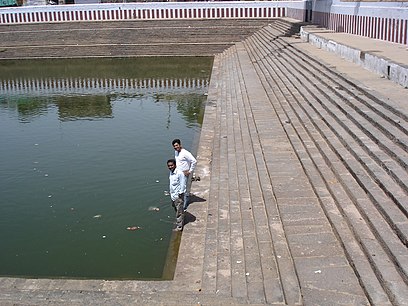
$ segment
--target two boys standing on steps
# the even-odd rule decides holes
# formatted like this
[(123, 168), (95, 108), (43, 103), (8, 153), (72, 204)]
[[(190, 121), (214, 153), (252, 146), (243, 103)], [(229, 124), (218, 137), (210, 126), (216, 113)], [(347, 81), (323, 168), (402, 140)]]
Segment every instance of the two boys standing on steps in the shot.
[(197, 162), (193, 155), (188, 151), (182, 147), (180, 139), (175, 139), (171, 142), (175, 151), (175, 158), (167, 160), (167, 166), (170, 171), (169, 178), (169, 188), (172, 204), (176, 211), (176, 222), (177, 226), (175, 230), (180, 231), (183, 229), (184, 217), (184, 213), (188, 206), (189, 197), (189, 193), (191, 185), (191, 178)]

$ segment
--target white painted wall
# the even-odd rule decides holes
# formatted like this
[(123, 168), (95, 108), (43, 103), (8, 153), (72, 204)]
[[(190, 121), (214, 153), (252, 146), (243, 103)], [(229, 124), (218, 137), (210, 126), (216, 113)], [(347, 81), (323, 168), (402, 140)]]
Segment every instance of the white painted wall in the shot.
[(313, 0), (313, 11), (317, 11), (321, 12), (342, 14), (367, 16), (376, 17), (392, 18), (399, 19), (408, 19), (408, 1), (404, 2), (345, 2), (338, 0)]

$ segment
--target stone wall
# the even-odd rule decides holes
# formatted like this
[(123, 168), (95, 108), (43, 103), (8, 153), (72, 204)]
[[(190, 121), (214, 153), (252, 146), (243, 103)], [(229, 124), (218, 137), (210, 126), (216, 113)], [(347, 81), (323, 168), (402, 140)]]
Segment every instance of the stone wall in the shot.
[(351, 2), (347, 2), (338, 0), (328, 1), (312, 0), (313, 12), (312, 22), (334, 31), (348, 33), (406, 45), (408, 44), (408, 36), (407, 32), (408, 26), (408, 1), (392, 1), (380, 2), (376, 1), (370, 2), (365, 1)]

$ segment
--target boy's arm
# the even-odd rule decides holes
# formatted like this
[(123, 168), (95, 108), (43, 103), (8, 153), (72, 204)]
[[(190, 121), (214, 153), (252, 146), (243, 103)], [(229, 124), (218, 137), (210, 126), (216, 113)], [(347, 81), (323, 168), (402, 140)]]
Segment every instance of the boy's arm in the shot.
[(192, 173), (193, 173), (194, 170), (197, 163), (197, 161), (195, 157), (189, 152), (187, 153), (190, 153), (186, 156), (190, 164), (189, 172)]

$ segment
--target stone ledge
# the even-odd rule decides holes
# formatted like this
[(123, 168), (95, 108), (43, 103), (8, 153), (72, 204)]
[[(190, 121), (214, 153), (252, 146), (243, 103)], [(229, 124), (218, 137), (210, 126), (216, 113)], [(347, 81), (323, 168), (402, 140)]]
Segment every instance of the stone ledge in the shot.
[[(327, 34), (331, 37), (336, 34), (341, 35), (343, 33), (336, 33), (330, 30), (315, 27), (306, 26), (308, 27), (302, 27), (300, 33), (302, 40), (307, 42), (319, 48), (333, 53), (368, 70), (376, 73), (408, 89), (408, 65), (402, 63), (398, 63), (381, 54), (382, 52), (378, 45), (385, 43), (383, 42), (377, 41), (372, 49), (364, 49), (348, 45), (347, 42), (342, 42), (337, 39), (335, 41), (324, 35)], [(373, 43), (373, 39), (359, 37), (360, 40), (367, 40)], [(406, 51), (406, 47), (401, 45), (401, 49)], [(352, 37), (354, 36), (350, 34), (346, 34)], [(408, 54), (405, 54), (406, 58)]]

